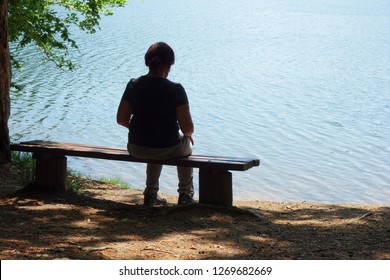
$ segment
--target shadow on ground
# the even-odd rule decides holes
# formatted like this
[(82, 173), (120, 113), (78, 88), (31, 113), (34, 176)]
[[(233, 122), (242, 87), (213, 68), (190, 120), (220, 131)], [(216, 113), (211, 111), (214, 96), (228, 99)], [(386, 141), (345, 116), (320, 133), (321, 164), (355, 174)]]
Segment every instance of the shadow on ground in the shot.
[[(45, 190), (22, 190), (0, 199), (0, 259), (390, 259), (390, 207), (374, 207), (297, 203), (265, 203), (259, 202), (231, 208), (208, 206), (199, 204), (182, 207), (174, 206), (174, 201), (169, 207), (147, 208), (140, 205), (142, 196), (140, 192), (125, 190), (115, 190), (103, 184), (97, 183), (82, 195), (71, 193), (58, 193)], [(112, 194), (107, 198), (103, 197), (105, 192)], [(117, 195), (122, 200), (115, 200)]]

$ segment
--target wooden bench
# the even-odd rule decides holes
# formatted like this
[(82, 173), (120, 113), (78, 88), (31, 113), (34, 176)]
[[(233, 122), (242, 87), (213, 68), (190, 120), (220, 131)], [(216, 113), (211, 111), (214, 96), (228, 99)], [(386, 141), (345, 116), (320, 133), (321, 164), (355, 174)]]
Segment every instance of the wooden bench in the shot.
[(232, 180), (232, 175), (230, 171), (245, 171), (255, 166), (259, 166), (260, 162), (258, 159), (236, 158), (193, 155), (185, 158), (172, 159), (168, 160), (148, 160), (138, 159), (130, 156), (126, 149), (68, 143), (45, 141), (31, 141), (11, 144), (11, 151), (31, 152), (36, 162), (35, 184), (47, 187), (55, 187), (61, 189), (66, 189), (67, 156), (72, 156), (111, 160), (144, 163), (157, 163), (167, 165), (182, 166), (199, 168), (199, 203), (229, 206), (232, 206), (233, 199)]

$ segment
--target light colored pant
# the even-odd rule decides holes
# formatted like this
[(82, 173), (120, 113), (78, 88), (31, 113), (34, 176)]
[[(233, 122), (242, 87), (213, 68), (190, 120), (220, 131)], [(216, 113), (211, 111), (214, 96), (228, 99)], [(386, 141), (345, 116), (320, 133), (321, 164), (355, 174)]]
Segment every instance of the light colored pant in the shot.
[[(181, 142), (174, 146), (166, 148), (151, 148), (128, 143), (128, 150), (131, 155), (137, 158), (144, 159), (148, 159), (163, 160), (176, 158), (189, 156), (192, 152), (191, 142), (189, 138), (185, 136), (181, 137)], [(162, 168), (162, 164), (152, 164), (148, 163), (146, 170), (146, 187), (143, 194), (157, 194), (159, 187), (159, 179)], [(188, 194), (192, 196), (194, 192), (193, 185), (193, 167), (187, 167), (177, 166), (178, 177), (179, 181), (178, 188), (178, 192)]]

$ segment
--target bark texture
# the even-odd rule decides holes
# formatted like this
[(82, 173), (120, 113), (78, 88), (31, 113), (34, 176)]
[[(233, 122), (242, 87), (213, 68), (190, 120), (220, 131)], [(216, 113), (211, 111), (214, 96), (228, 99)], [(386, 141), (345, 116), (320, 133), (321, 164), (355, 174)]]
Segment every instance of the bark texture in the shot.
[(10, 162), (10, 141), (9, 136), (8, 121), (10, 113), (10, 96), (9, 96), (11, 77), (11, 69), (9, 48), (8, 41), (8, 0), (0, 0), (0, 163)]

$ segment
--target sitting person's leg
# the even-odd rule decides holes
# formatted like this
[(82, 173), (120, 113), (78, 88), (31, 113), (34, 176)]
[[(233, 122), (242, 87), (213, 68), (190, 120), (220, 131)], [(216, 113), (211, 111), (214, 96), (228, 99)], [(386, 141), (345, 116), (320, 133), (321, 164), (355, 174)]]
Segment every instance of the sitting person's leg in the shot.
[(191, 167), (184, 167), (178, 166), (177, 169), (179, 182), (178, 187), (179, 196), (178, 203), (179, 205), (195, 203), (193, 199), (194, 192), (193, 183), (193, 168)]
[(146, 187), (144, 191), (144, 204), (145, 206), (166, 205), (167, 203), (168, 202), (164, 199), (158, 196), (159, 186), (159, 178), (161, 173), (162, 167), (162, 165), (158, 164), (147, 164), (146, 173)]
[[(149, 159), (162, 160), (176, 158), (189, 156), (192, 152), (191, 140), (187, 137), (183, 136), (178, 144), (171, 147), (159, 149), (151, 148), (135, 145), (128, 143), (128, 149), (130, 154), (135, 157), (145, 159)], [(157, 195), (159, 188), (159, 178), (161, 173), (162, 165), (156, 164), (147, 164), (147, 172), (146, 187), (144, 193), (144, 204), (149, 206), (158, 205), (166, 205), (166, 200), (161, 198)], [(178, 191), (181, 195), (179, 195), (179, 204), (185, 204), (194, 202), (192, 198), (194, 192), (192, 180), (193, 176), (193, 169), (188, 167), (178, 167), (179, 187)]]
[(159, 190), (159, 179), (161, 172), (162, 168), (162, 164), (152, 164), (148, 163), (146, 169), (146, 187), (144, 191), (144, 195), (146, 193), (153, 194), (157, 194)]
[[(194, 193), (193, 182), (193, 167), (184, 167), (178, 166), (177, 169), (179, 182), (178, 187), (179, 196), (178, 203), (180, 205), (194, 203), (193, 197)], [(188, 137), (184, 136), (181, 140), (180, 145), (180, 152), (182, 156), (189, 156), (192, 152), (191, 142)]]

